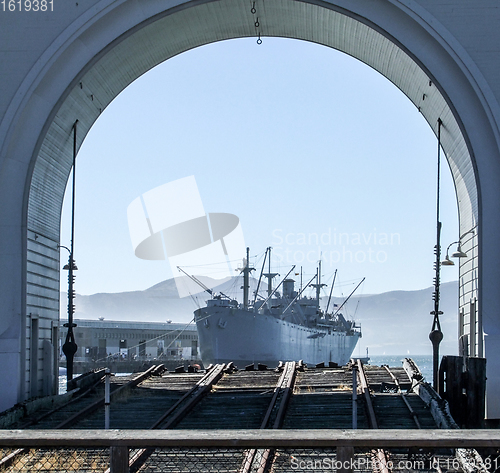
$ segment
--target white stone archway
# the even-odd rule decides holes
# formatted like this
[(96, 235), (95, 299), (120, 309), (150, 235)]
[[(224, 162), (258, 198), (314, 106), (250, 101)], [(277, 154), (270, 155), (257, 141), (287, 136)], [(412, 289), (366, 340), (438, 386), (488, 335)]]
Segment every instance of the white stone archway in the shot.
[[(488, 417), (500, 419), (500, 401), (492, 395), (500, 388), (500, 371), (497, 365), (500, 352), (500, 321), (496, 311), (495, 297), (499, 276), (500, 249), (496, 243), (500, 205), (499, 86), (495, 79), (500, 73), (475, 48), (485, 31), (498, 38), (495, 28), (487, 29), (495, 13), (493, 0), (479, 2), (484, 8), (474, 21), (470, 21), (470, 7), (460, 4), (455, 7), (455, 23), (450, 22), (446, 2), (379, 0), (332, 0), (328, 1), (270, 0), (170, 1), (152, 0), (82, 0), (42, 13), (51, 28), (39, 29), (40, 17), (13, 15), (15, 21), (1, 30), (0, 41), (8, 46), (3, 60), (18, 59), (0, 75), (8, 85), (0, 109), (0, 176), (1, 228), (0, 256), (5, 273), (0, 276), (0, 372), (14, 381), (3, 387), (1, 410), (25, 398), (51, 391), (47, 379), (54, 376), (54, 366), (42, 355), (54, 340), (54, 322), (58, 320), (59, 280), (59, 224), (63, 196), (71, 165), (73, 124), (78, 120), (79, 145), (101, 112), (124, 88), (146, 71), (175, 55), (203, 44), (238, 37), (278, 36), (312, 41), (341, 50), (373, 67), (399, 87), (421, 112), (436, 132), (438, 117), (443, 121), (442, 142), (457, 189), (461, 235), (468, 233), (462, 245), (471, 256), (461, 265), (460, 280), (461, 331), (470, 337), (472, 354), (488, 357)], [(255, 26), (254, 5), (259, 19), (259, 27)], [(487, 336), (483, 346), (483, 326)], [(26, 36), (17, 34), (24, 27)]]

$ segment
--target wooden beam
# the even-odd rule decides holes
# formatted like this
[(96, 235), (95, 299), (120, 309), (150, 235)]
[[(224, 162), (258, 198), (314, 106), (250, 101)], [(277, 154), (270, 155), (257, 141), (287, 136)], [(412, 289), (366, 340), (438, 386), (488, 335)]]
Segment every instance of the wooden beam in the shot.
[(110, 448), (110, 473), (129, 473), (129, 452), (128, 447), (124, 446), (116, 446)]
[(378, 448), (405, 447), (453, 448), (468, 447), (489, 447), (500, 448), (500, 430), (489, 429), (445, 430), (428, 429), (418, 430), (333, 430), (328, 429), (314, 430), (270, 430), (251, 429), (247, 430), (175, 430), (171, 431), (129, 430), (0, 430), (0, 447), (88, 447), (125, 446), (136, 448), (161, 447), (273, 448), (311, 448), (356, 447)]
[(354, 468), (352, 467), (354, 463), (354, 447), (348, 447), (338, 446), (337, 449), (337, 461), (340, 462), (341, 467), (337, 469), (338, 473), (354, 473)]

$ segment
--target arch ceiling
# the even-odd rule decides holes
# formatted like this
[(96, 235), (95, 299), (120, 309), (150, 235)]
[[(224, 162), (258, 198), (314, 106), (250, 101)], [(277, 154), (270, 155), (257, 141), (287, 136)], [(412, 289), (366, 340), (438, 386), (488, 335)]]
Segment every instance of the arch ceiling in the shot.
[[(442, 142), (455, 182), (460, 214), (460, 234), (475, 227), (478, 219), (478, 199), (473, 161), (459, 123), (453, 112), (452, 105), (425, 66), (390, 35), (364, 18), (324, 2), (320, 4), (290, 0), (222, 0), (188, 3), (189, 8), (176, 8), (163, 12), (153, 12), (135, 2), (127, 2), (129, 11), (118, 13), (112, 20), (123, 29), (123, 33), (114, 39), (110, 33), (107, 46), (95, 54), (78, 76), (72, 79), (71, 85), (60, 99), (45, 127), (46, 133), (39, 144), (39, 153), (34, 165), (28, 204), (28, 230), (40, 233), (55, 241), (59, 241), (59, 221), (64, 192), (72, 163), (72, 126), (78, 119), (78, 140), (79, 146), (95, 121), (110, 102), (133, 81), (152, 68), (175, 55), (204, 44), (240, 37), (274, 36), (311, 41), (337, 49), (356, 58), (377, 70), (397, 86), (418, 108), (435, 132), (438, 118), (443, 121)], [(83, 51), (92, 47), (99, 35), (104, 34), (97, 22), (80, 35), (78, 45)], [(135, 17), (136, 24), (122, 26), (125, 18)], [(254, 4), (256, 11), (254, 15), (251, 10)], [(259, 27), (254, 26), (258, 17)]]

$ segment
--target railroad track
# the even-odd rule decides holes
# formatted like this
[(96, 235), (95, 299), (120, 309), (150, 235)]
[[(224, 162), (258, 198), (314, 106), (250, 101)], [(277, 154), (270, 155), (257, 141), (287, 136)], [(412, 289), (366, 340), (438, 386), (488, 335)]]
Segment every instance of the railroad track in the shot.
[[(97, 400), (78, 411), (52, 428), (59, 429), (81, 429), (94, 428), (95, 424), (103, 426), (105, 402), (104, 396), (100, 396)], [(164, 365), (154, 365), (150, 368), (141, 374), (120, 380), (120, 377), (115, 377), (112, 389), (111, 388), (110, 399), (114, 402), (119, 402), (120, 398), (129, 396), (133, 396), (132, 391), (137, 389), (140, 384), (154, 376), (160, 376), (165, 370)]]
[[(21, 423), (17, 428), (62, 429), (69, 429), (104, 428), (104, 409), (105, 405), (104, 388), (104, 369), (102, 377), (89, 388), (58, 407)], [(112, 384), (110, 397), (114, 402), (114, 413), (119, 412), (120, 399), (133, 397), (135, 393), (137, 400), (143, 397), (141, 392), (132, 393), (140, 384), (154, 377), (160, 376), (165, 370), (164, 365), (154, 365), (142, 374), (125, 377), (115, 377)], [(9, 467), (13, 467), (11, 471), (17, 471), (15, 465), (29, 464), (26, 459), (30, 454), (28, 449), (18, 449), (11, 452), (0, 460), (0, 471), (9, 471)], [(126, 418), (133, 419), (140, 413), (136, 410), (132, 417), (128, 408)], [(45, 458), (38, 458), (37, 463), (44, 463)], [(154, 411), (149, 404), (147, 411)], [(172, 405), (172, 395), (169, 399)], [(145, 418), (141, 417), (141, 423)]]
[[(358, 361), (348, 367), (304, 369), (304, 365), (293, 362), (284, 364), (280, 370), (238, 371), (231, 365), (216, 365), (204, 373), (163, 373), (162, 367), (153, 367), (144, 373), (130, 377), (114, 377), (110, 427), (114, 429), (280, 429), (423, 428), (437, 428), (430, 413), (419, 396), (411, 391), (411, 381), (404, 369), (364, 365)], [(187, 464), (195, 464), (198, 471), (213, 471), (216, 466), (223, 471), (237, 471), (241, 473), (256, 473), (288, 471), (292, 457), (302, 452), (275, 449), (231, 450), (215, 453), (208, 450), (164, 450), (151, 448), (131, 451), (129, 465), (131, 473), (166, 470), (181, 471)], [(66, 405), (30, 420), (28, 427), (85, 429), (103, 427), (104, 396), (101, 381)], [(30, 471), (15, 468), (28, 460), (37, 465), (51, 456), (50, 452), (9, 451), (0, 462), (0, 471)], [(371, 471), (379, 473), (391, 473), (390, 461), (402, 453), (375, 450), (367, 454), (374, 466)], [(82, 461), (97, 465), (102, 452), (86, 451)], [(314, 451), (315, 458), (332, 458), (336, 451)]]
[[(297, 366), (295, 362), (287, 362), (284, 367), (281, 375), (275, 388), (272, 398), (260, 427), (262, 429), (270, 428), (274, 429), (278, 429), (282, 427), (287, 406), (293, 391), (293, 387), (295, 382)], [(252, 449), (245, 452), (243, 461), (239, 473), (250, 473), (254, 471), (261, 473), (268, 471), (274, 456), (274, 449)]]
[[(221, 366), (211, 371), (199, 384), (206, 387), (186, 394), (186, 399), (199, 398), (197, 402), (184, 401), (179, 409), (165, 414), (165, 422), (160, 422), (153, 428), (192, 428), (200, 425), (200, 421), (211, 422), (211, 427), (229, 427), (234, 427), (236, 419), (244, 422), (251, 428), (255, 428), (256, 418), (260, 419), (260, 428), (281, 428), (289, 399), (292, 394), (296, 370), (296, 362), (285, 363), (280, 375), (275, 371), (234, 371)], [(186, 462), (195, 462), (201, 466), (208, 452), (185, 451), (179, 452), (167, 452), (155, 449), (144, 449), (134, 453), (129, 462), (130, 472), (151, 471), (151, 465), (164, 464), (177, 471)], [(266, 449), (243, 452), (235, 450), (212, 458), (223, 470), (248, 472), (255, 471), (264, 471), (272, 462), (272, 451)], [(262, 404), (268, 402), (263, 418), (262, 416)], [(243, 395), (245, 406), (242, 411), (241, 395)], [(203, 397), (203, 406), (198, 403)], [(224, 372), (230, 376), (221, 377)], [(225, 416), (220, 410), (225, 408)], [(206, 396), (210, 390), (210, 396)], [(238, 401), (239, 407), (234, 401)]]
[[(219, 364), (214, 366), (198, 381), (194, 387), (187, 392), (150, 427), (150, 429), (169, 429), (173, 428), (180, 423), (193, 408), (212, 388), (223, 376), (226, 365)], [(146, 449), (140, 449), (134, 452), (129, 461), (130, 472), (140, 471), (144, 466), (147, 461), (155, 451), (157, 449), (151, 448)]]
[[(357, 370), (360, 392), (363, 398), (370, 429), (388, 428), (409, 429), (436, 428), (435, 423), (424, 406), (420, 398), (415, 394), (411, 392), (411, 382), (408, 384), (408, 377), (403, 375), (404, 370), (387, 366), (377, 367), (364, 366), (359, 359), (357, 365)], [(391, 473), (393, 465), (406, 456), (402, 457), (381, 449), (371, 451), (371, 458), (374, 473)], [(427, 455), (426, 460), (430, 463), (431, 456)]]
[[(357, 362), (358, 376), (370, 427), (374, 429), (383, 428), (409, 428), (408, 423), (413, 423), (413, 428), (436, 428), (435, 424), (429, 421), (429, 417), (422, 408), (422, 403), (417, 395), (411, 393), (411, 385), (403, 384), (407, 392), (403, 392), (400, 370), (386, 366), (379, 368), (370, 367), (367, 371), (359, 359)], [(434, 470), (438, 473), (443, 473), (439, 464), (449, 464), (449, 457), (455, 457), (463, 472), (472, 473), (487, 473), (488, 471), (481, 457), (475, 449), (456, 449), (455, 453), (451, 451), (446, 455), (441, 454), (441, 461), (439, 461), (440, 455), (434, 456)], [(397, 455), (392, 455), (386, 451), (379, 449), (371, 452), (374, 473), (392, 473), (391, 465), (398, 464)], [(372, 398), (369, 378), (375, 381), (375, 385), (383, 391)], [(382, 379), (384, 374), (381, 369), (385, 370), (392, 383), (386, 379)], [(430, 454), (426, 460), (431, 464)], [(397, 394), (397, 396), (389, 395), (389, 393)], [(399, 456), (399, 460), (406, 457)]]
[[(373, 405), (368, 382), (363, 363), (359, 360), (357, 360), (357, 374), (361, 391), (365, 404), (366, 412), (368, 417), (369, 427), (372, 429), (378, 429), (378, 422)], [(375, 466), (373, 470), (376, 473), (390, 473), (388, 465), (390, 464), (387, 452), (381, 449), (372, 451), (372, 462)], [(355, 394), (355, 390), (357, 386), (357, 380), (353, 379), (353, 395)]]

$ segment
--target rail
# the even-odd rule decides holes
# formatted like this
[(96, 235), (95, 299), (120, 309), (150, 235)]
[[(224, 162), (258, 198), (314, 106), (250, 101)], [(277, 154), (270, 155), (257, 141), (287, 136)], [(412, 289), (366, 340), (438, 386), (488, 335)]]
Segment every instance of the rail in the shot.
[[(149, 429), (172, 429), (189, 413), (223, 376), (224, 372), (225, 364), (217, 364), (212, 367), (196, 384), (193, 388), (186, 393), (183, 397), (161, 416)], [(154, 450), (150, 448), (141, 448), (130, 459), (126, 456), (129, 469), (138, 470), (149, 458)], [(122, 456), (124, 455), (122, 450)]]
[[(296, 362), (287, 362), (284, 366), (282, 373), (275, 388), (274, 393), (261, 425), (261, 429), (266, 429), (269, 423), (273, 429), (281, 429), (285, 413), (289, 399), (292, 393), (296, 374)], [(268, 448), (264, 450), (252, 449), (246, 451), (240, 473), (250, 473), (253, 468), (257, 468), (257, 473), (262, 473), (268, 470), (273, 458), (273, 450)], [(274, 421), (270, 423), (271, 416), (274, 411), (277, 411)]]
[[(364, 368), (363, 363), (358, 358), (357, 362), (358, 372), (358, 376), (360, 380), (360, 387), (365, 400), (365, 404), (368, 416), (370, 429), (378, 429), (378, 424), (371, 398), (369, 385)], [(372, 463), (376, 466), (373, 468), (373, 472), (377, 471), (380, 473), (390, 473), (389, 464), (390, 464), (387, 452), (383, 449), (377, 449), (372, 451)], [(342, 455), (346, 455), (344, 451)], [(353, 455), (351, 451), (349, 455)]]
[(150, 428), (153, 429), (167, 429), (172, 428), (177, 425), (196, 404), (211, 390), (213, 385), (217, 383), (222, 378), (225, 365), (223, 364), (216, 364), (205, 375), (205, 376), (198, 381), (195, 386), (191, 389), (175, 404), (156, 421)]
[(94, 373), (98, 376), (97, 380), (88, 387), (84, 389), (80, 389), (77, 394), (72, 397), (65, 402), (59, 405), (55, 408), (41, 415), (28, 420), (20, 426), (21, 429), (25, 429), (32, 426), (49, 417), (70, 405), (76, 403), (85, 397), (89, 395), (99, 387), (99, 385), (103, 384), (105, 377), (105, 369), (101, 369)]
[(409, 411), (414, 421), (417, 428), (420, 429), (422, 428), (417, 414), (413, 409), (407, 399), (401, 388), (399, 381), (387, 365), (385, 365), (382, 367), (386, 370), (393, 380), (396, 386), (398, 394), (401, 398)]
[[(137, 387), (140, 383), (159, 372), (161, 373), (163, 369), (163, 365), (154, 365), (144, 372), (139, 374), (127, 383), (115, 389), (111, 394), (111, 398), (114, 398), (133, 388)], [(63, 429), (72, 426), (81, 419), (87, 416), (91, 413), (105, 406), (105, 398), (103, 395), (93, 403), (85, 408), (79, 411), (56, 426), (55, 429)]]
[[(83, 398), (88, 395), (98, 387), (104, 381), (104, 370), (102, 370), (103, 374), (98, 380), (87, 389), (82, 391), (82, 393), (44, 414), (38, 417), (29, 420), (22, 425), (22, 429), (29, 427), (35, 424)], [(75, 425), (81, 419), (104, 406), (105, 404), (105, 396), (100, 396), (94, 402), (70, 416), (56, 426), (55, 429), (64, 429)], [(154, 375), (161, 374), (164, 370), (164, 365), (154, 365), (144, 372), (139, 374), (127, 383), (118, 387), (111, 393), (111, 397), (114, 398), (123, 393), (138, 386), (140, 383)], [(20, 448), (11, 452), (0, 459), (0, 471), (4, 471), (5, 468), (19, 460), (20, 457), (30, 452), (25, 448)]]
[[(128, 459), (129, 449), (146, 448), (175, 449), (220, 449), (227, 450), (266, 449), (271, 448), (289, 451), (296, 449), (326, 449), (336, 451), (336, 458), (343, 458), (343, 463), (337, 471), (352, 471), (351, 466), (356, 464), (356, 456), (343, 454), (358, 449), (420, 448), (425, 449), (460, 448), (476, 448), (487, 452), (497, 452), (500, 447), (500, 430), (327, 430), (309, 430), (253, 429), (251, 430), (128, 430), (88, 430), (82, 431), (70, 430), (22, 431), (0, 430), (0, 449), (7, 449), (11, 448), (52, 449), (52, 456), (59, 457), (56, 452), (63, 449), (96, 449), (109, 448), (109, 462), (111, 466), (111, 473), (129, 473)], [(500, 458), (494, 455), (487, 458), (493, 472), (500, 465)], [(294, 461), (295, 456), (289, 455), (287, 460)], [(69, 468), (64, 471), (78, 471)], [(60, 466), (61, 458), (57, 458)], [(191, 471), (196, 471), (197, 466)]]

